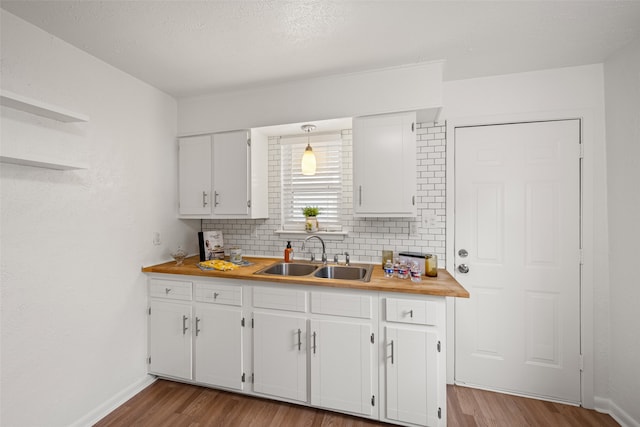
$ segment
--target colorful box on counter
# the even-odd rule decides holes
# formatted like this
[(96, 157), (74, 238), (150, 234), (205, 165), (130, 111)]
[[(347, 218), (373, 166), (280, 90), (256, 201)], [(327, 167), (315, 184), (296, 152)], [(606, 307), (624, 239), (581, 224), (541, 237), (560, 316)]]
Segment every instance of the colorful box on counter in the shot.
[(200, 258), (200, 261), (219, 259), (224, 259), (225, 256), (224, 251), (224, 245), (222, 231), (205, 231), (198, 233)]

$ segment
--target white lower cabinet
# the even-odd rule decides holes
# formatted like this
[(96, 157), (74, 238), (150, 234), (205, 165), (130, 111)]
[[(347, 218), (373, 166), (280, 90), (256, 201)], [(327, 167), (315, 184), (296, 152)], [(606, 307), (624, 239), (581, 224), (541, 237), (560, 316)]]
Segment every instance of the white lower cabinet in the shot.
[(374, 346), (372, 342), (372, 326), (368, 324), (328, 320), (312, 320), (310, 324), (311, 348), (311, 404), (324, 408), (364, 415), (369, 417), (376, 413), (376, 393), (373, 389), (374, 366), (373, 355)]
[(232, 307), (224, 307), (198, 303), (196, 305), (194, 330), (195, 338), (195, 382), (239, 390), (243, 389), (244, 382), (243, 361), (242, 312), (240, 308)]
[(254, 313), (253, 317), (254, 325), (253, 333), (254, 377), (254, 392), (307, 403), (307, 355), (305, 338), (306, 334), (306, 318), (302, 316), (288, 315), (272, 313)]
[(191, 332), (192, 308), (190, 304), (154, 300), (150, 301), (149, 318), (149, 372), (157, 374), (182, 379), (192, 380), (192, 336)]
[(309, 338), (310, 342), (311, 396), (311, 405), (378, 419), (377, 389), (377, 350), (375, 339), (377, 328), (377, 306), (374, 302), (375, 298), (372, 293), (335, 290), (313, 290), (311, 294), (310, 323)]
[(438, 368), (437, 352), (438, 342), (437, 332), (402, 328), (385, 327), (386, 346), (390, 349), (386, 359), (386, 414), (388, 419), (427, 426), (437, 426), (439, 421), (438, 416), (439, 390), (437, 378)]
[(191, 303), (191, 282), (174, 280), (150, 279), (149, 284), (149, 290), (150, 302), (148, 310), (149, 321), (148, 328), (148, 355), (149, 372), (170, 377), (188, 380), (192, 380), (192, 335), (191, 330), (193, 309)]
[(234, 391), (328, 409), (406, 426), (446, 426), (445, 329), (445, 298), (440, 297), (296, 285), (280, 286), (270, 283), (184, 276), (189, 280), (169, 280), (155, 276), (149, 279), (149, 372), (161, 376)]
[[(150, 296), (149, 311), (149, 372), (162, 376), (186, 380), (192, 380), (199, 383), (239, 390), (242, 390), (246, 376), (243, 371), (243, 322), (241, 286), (218, 283), (197, 283), (158, 279), (151, 279), (149, 284)], [(192, 296), (195, 287), (195, 303)]]
[(446, 426), (446, 390), (443, 347), (445, 312), (444, 298), (420, 299), (387, 297), (382, 299), (385, 313), (384, 332), (384, 348), (385, 410), (385, 421), (405, 423), (409, 425), (430, 426)]

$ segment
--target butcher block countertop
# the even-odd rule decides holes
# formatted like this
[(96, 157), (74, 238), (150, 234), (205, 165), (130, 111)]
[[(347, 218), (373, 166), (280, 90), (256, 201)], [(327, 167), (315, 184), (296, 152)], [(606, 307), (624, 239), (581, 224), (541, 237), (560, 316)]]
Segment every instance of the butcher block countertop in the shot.
[[(374, 264), (371, 280), (366, 282), (351, 280), (339, 280), (318, 278), (311, 276), (287, 276), (256, 274), (254, 273), (274, 263), (283, 261), (276, 258), (265, 258), (243, 257), (250, 265), (227, 271), (203, 270), (198, 267), (199, 257), (194, 255), (184, 260), (184, 264), (179, 266), (173, 261), (143, 268), (142, 272), (233, 279), (294, 284), (298, 285), (303, 284), (318, 286), (357, 289), (373, 291), (394, 292), (429, 295), (468, 298), (470, 293), (463, 287), (444, 269), (439, 269), (437, 277), (423, 277), (421, 282), (413, 282), (409, 279), (385, 278), (383, 270), (379, 264)], [(293, 261), (303, 263), (309, 263), (302, 261)]]

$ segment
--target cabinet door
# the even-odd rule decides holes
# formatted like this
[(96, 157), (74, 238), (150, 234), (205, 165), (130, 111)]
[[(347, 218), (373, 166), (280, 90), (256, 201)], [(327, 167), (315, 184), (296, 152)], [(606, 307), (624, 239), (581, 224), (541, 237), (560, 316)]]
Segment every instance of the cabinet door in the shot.
[(355, 216), (377, 216), (384, 217), (415, 216), (417, 212), (415, 199), (417, 188), (417, 170), (415, 124), (415, 113), (403, 113), (354, 118), (353, 123), (354, 211)]
[(211, 189), (212, 175), (212, 155), (211, 136), (205, 135), (205, 136), (179, 138), (179, 211), (180, 215), (210, 215), (212, 211)]
[(386, 417), (389, 419), (426, 426), (437, 426), (440, 419), (440, 407), (438, 364), (438, 337), (435, 331), (404, 328), (386, 327), (386, 408)]
[(242, 390), (243, 386), (243, 341), (242, 310), (237, 307), (223, 307), (205, 304), (197, 304), (196, 309), (194, 330), (195, 338), (195, 378), (196, 382)]
[(249, 197), (248, 179), (249, 175), (249, 154), (248, 135), (247, 131), (238, 131), (217, 134), (213, 135), (213, 181), (214, 193), (213, 202), (215, 215), (248, 215), (249, 211), (248, 203)]
[(307, 402), (307, 366), (306, 319), (302, 317), (265, 313), (254, 313), (254, 348), (254, 392), (286, 398), (303, 402)]
[(373, 414), (375, 401), (372, 385), (373, 368), (372, 357), (374, 345), (371, 341), (371, 325), (359, 323), (321, 320), (312, 320), (310, 326), (311, 376), (311, 405), (370, 416)]
[(150, 304), (149, 323), (149, 372), (161, 375), (192, 380), (192, 334), (191, 330), (192, 314), (191, 304), (186, 304), (152, 300)]

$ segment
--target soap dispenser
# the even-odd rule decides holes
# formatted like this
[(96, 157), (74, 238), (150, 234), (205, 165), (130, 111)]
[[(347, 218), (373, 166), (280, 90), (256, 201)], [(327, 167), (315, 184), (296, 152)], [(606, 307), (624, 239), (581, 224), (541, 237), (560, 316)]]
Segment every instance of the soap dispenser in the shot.
[(293, 249), (289, 240), (287, 243), (287, 245), (284, 251), (284, 260), (285, 262), (289, 262), (293, 261)]

